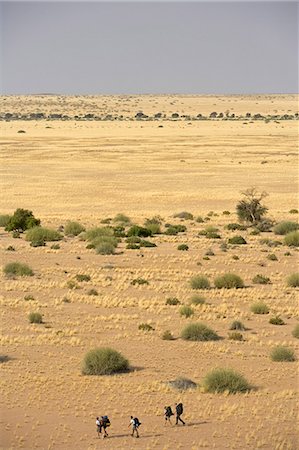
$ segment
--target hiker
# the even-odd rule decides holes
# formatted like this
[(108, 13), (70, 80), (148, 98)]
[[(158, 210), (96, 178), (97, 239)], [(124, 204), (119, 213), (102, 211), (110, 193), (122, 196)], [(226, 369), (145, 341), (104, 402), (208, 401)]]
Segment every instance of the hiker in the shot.
[(110, 421), (107, 415), (103, 415), (105, 416), (101, 416), (101, 418), (97, 417), (96, 420), (97, 430), (99, 438), (101, 433), (102, 433), (102, 428), (104, 432), (103, 437), (104, 438), (108, 436), (108, 434), (106, 430), (106, 428), (110, 426)]
[(170, 406), (165, 406), (164, 409), (165, 425), (168, 421), (170, 424), (171, 426), (171, 416), (174, 415)]
[(139, 437), (138, 429), (141, 424), (138, 418), (136, 417), (131, 416), (130, 421), (130, 423), (128, 427), (132, 426), (132, 431), (131, 435), (132, 437), (134, 436), (134, 432), (136, 432), (136, 438), (140, 438)]
[(181, 403), (177, 404), (175, 404), (176, 410), (176, 425), (178, 425), (178, 421), (180, 421), (184, 426), (185, 424), (185, 423), (181, 418), (180, 416), (183, 414), (183, 404)]

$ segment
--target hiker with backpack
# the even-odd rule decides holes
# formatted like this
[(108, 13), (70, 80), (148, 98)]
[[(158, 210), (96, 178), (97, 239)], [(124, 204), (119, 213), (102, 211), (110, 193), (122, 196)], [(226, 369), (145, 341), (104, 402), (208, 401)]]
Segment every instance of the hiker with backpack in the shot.
[(104, 432), (103, 437), (103, 438), (108, 437), (108, 432), (107, 434), (106, 428), (110, 426), (110, 421), (107, 415), (103, 415), (105, 416), (97, 417), (96, 420), (97, 431), (99, 438), (102, 433), (102, 428)]
[(165, 426), (168, 421), (171, 426), (171, 416), (174, 415), (170, 406), (165, 406), (164, 409), (165, 424)]
[(183, 414), (183, 404), (181, 403), (177, 404), (175, 404), (176, 412), (176, 425), (178, 425), (178, 421), (180, 421), (184, 426), (185, 424), (185, 423), (181, 418), (180, 416)]
[(140, 438), (139, 437), (138, 429), (141, 424), (138, 418), (136, 417), (131, 416), (130, 421), (130, 423), (128, 427), (132, 426), (132, 431), (131, 436), (134, 437), (134, 433), (136, 432), (136, 438)]

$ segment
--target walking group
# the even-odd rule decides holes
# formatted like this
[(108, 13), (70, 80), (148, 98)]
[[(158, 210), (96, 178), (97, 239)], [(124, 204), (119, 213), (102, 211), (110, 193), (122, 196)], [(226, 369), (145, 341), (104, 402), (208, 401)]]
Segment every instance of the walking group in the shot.
[[(96, 422), (97, 432), (99, 439), (102, 435), (103, 438), (108, 437), (107, 429), (111, 424), (109, 419), (107, 415), (96, 417)], [(131, 428), (131, 435), (133, 438), (136, 434), (136, 438), (139, 438), (139, 428), (141, 423), (137, 417), (131, 416), (128, 428)], [(185, 424), (181, 417), (183, 413), (183, 403), (175, 403), (175, 409), (176, 413), (175, 414), (176, 418), (175, 425), (178, 425), (180, 421), (184, 426)], [(172, 425), (171, 421), (171, 417), (174, 416), (171, 406), (164, 406), (164, 412), (165, 424), (170, 423), (168, 424)]]

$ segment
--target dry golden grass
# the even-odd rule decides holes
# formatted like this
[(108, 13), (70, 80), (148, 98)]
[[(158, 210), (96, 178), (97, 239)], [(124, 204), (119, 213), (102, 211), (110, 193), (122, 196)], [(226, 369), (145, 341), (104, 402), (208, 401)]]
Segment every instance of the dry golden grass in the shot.
[[(294, 450), (298, 448), (297, 430), (294, 426), (298, 413), (298, 394), (297, 363), (272, 363), (268, 355), (276, 344), (291, 346), (299, 357), (299, 342), (291, 334), (299, 318), (298, 289), (286, 287), (286, 277), (294, 271), (298, 253), (291, 248), (291, 256), (285, 256), (286, 246), (274, 248), (278, 261), (269, 261), (266, 256), (274, 250), (260, 244), (260, 238), (274, 239), (271, 232), (252, 237), (250, 230), (240, 232), (249, 244), (222, 251), (219, 244), (236, 233), (223, 229), (228, 223), (237, 221), (234, 208), (242, 190), (253, 185), (268, 192), (269, 215), (276, 220), (297, 220), (287, 211), (296, 207), (297, 181), (296, 165), (297, 121), (244, 124), (240, 122), (163, 122), (163, 128), (158, 128), (159, 122), (103, 122), (18, 122), (0, 122), (2, 151), (1, 158), (1, 213), (10, 213), (18, 207), (30, 208), (45, 226), (57, 227), (73, 218), (88, 227), (100, 225), (100, 220), (123, 212), (142, 225), (146, 217), (160, 214), (167, 223), (182, 223), (172, 215), (182, 210), (205, 217), (211, 209), (216, 213), (207, 224), (219, 228), (222, 240), (210, 240), (197, 234), (206, 225), (186, 220), (187, 233), (171, 236), (160, 235), (153, 238), (158, 247), (127, 250), (124, 243), (119, 244), (116, 255), (98, 255), (77, 237), (61, 240), (59, 250), (51, 250), (50, 246), (33, 248), (23, 239), (14, 239), (0, 228), (0, 248), (2, 265), (12, 261), (28, 263), (35, 272), (35, 277), (7, 279), (1, 271), (1, 354), (11, 357), (0, 365), (3, 394), (1, 412), (1, 448), (44, 449), (175, 449), (245, 449)], [(294, 96), (243, 97), (147, 97), (115, 97), (58, 99), (33, 97), (20, 104), (20, 98), (6, 98), (6, 110), (84, 111), (125, 112), (133, 116), (140, 110), (147, 112), (202, 112), (221, 111), (275, 113), (296, 112)], [(201, 389), (183, 392), (174, 391), (164, 382), (183, 376), (200, 383), (205, 374), (214, 367), (230, 367), (242, 373), (257, 389), (245, 395), (207, 394)], [(179, 315), (180, 306), (164, 305), (167, 297), (176, 297), (185, 305), (194, 293), (189, 284), (190, 278), (198, 273), (207, 276), (213, 286), (215, 276), (231, 271), (242, 276), (246, 289), (202, 291), (207, 303), (194, 307), (194, 318), (186, 319)], [(99, 378), (81, 375), (81, 363), (86, 351), (97, 346), (107, 346), (117, 349), (129, 359), (134, 369), (131, 373)], [(170, 341), (162, 340), (160, 335), (168, 328), (177, 339), (185, 325), (193, 320), (206, 323), (225, 339), (215, 342), (189, 342), (178, 339)], [(187, 427), (164, 427), (163, 407), (179, 400), (184, 403)], [(95, 430), (95, 416), (108, 413), (112, 422), (110, 439), (98, 442)], [(243, 341), (228, 340), (229, 327), (233, 320), (241, 320), (247, 328)], [(127, 426), (130, 414), (138, 415), (142, 423), (140, 440), (132, 441)], [(261, 316), (250, 313), (250, 304), (261, 300), (270, 307), (270, 315)], [(80, 289), (68, 289), (68, 281), (74, 281), (77, 274), (88, 274), (92, 279), (86, 283), (76, 282)], [(30, 311), (41, 311), (45, 324), (29, 324), (27, 318)], [(258, 273), (271, 278), (271, 285), (254, 285), (251, 280)], [(269, 316), (279, 314), (287, 324), (280, 327), (269, 324)], [(139, 323), (150, 323), (156, 330), (148, 332), (138, 330)], [(131, 281), (139, 277), (149, 281), (148, 285), (131, 285)], [(190, 246), (188, 252), (179, 252), (176, 247), (184, 242)], [(202, 260), (209, 247), (216, 253), (208, 260)], [(87, 295), (91, 288), (98, 290), (98, 296)], [(10, 245), (15, 246), (15, 253), (4, 250)], [(222, 215), (222, 210), (230, 210), (230, 216)], [(25, 295), (32, 295), (34, 300), (24, 300)], [(16, 134), (19, 129), (27, 130), (25, 134)]]

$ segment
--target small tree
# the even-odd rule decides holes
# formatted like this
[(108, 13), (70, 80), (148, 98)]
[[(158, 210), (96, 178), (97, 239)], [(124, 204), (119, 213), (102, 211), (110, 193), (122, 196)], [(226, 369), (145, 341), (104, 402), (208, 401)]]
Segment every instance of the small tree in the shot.
[(261, 204), (261, 201), (269, 195), (264, 191), (260, 193), (254, 188), (251, 188), (241, 193), (245, 197), (236, 205), (237, 214), (240, 221), (249, 223), (254, 224), (258, 223), (264, 220), (264, 217), (269, 208)]

